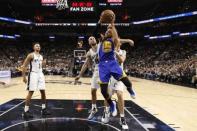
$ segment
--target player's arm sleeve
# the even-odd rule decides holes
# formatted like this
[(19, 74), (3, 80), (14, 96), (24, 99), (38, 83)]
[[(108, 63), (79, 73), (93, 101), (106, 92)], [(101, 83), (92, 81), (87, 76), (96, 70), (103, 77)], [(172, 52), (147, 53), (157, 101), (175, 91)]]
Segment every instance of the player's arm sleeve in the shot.
[(88, 63), (90, 63), (90, 52), (88, 51), (86, 55), (86, 59), (83, 65), (82, 66), (81, 70), (79, 74), (81, 77), (83, 74), (86, 70), (88, 66)]
[(22, 66), (22, 75), (24, 78), (27, 68), (27, 67), (32, 59), (33, 59), (33, 55), (31, 54), (29, 54), (26, 58)]

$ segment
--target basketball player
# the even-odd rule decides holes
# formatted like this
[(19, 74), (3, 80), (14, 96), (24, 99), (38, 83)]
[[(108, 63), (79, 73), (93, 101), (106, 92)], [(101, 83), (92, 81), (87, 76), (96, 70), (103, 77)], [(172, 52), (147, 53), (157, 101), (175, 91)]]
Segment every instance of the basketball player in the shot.
[[(120, 81), (115, 80), (113, 77), (111, 77), (110, 82), (109, 89), (110, 93), (108, 94), (112, 95), (116, 93), (118, 98), (118, 107), (120, 114), (120, 124), (122, 127), (122, 129), (128, 129), (128, 125), (127, 125), (124, 113), (124, 100), (123, 95), (124, 87), (125, 87), (123, 83)], [(120, 42), (120, 46), (117, 48), (115, 52), (116, 58), (122, 69), (123, 71), (123, 64), (126, 58), (126, 52), (125, 50), (121, 50), (120, 47), (122, 45)], [(110, 114), (109, 109), (109, 105), (108, 107), (107, 101), (104, 102), (105, 106), (104, 113), (101, 120), (102, 120), (103, 123), (108, 123), (109, 121)], [(130, 43), (128, 43), (132, 46), (134, 46), (134, 42), (133, 41)]]
[[(25, 103), (24, 111), (22, 115), (25, 118), (33, 118), (33, 116), (30, 112), (29, 109), (30, 101), (35, 90), (40, 90), (42, 102), (42, 107), (41, 114), (44, 115), (50, 115), (49, 111), (46, 108), (46, 103), (45, 86), (45, 80), (44, 75), (42, 71), (43, 58), (41, 54), (40, 56), (40, 52), (41, 48), (39, 43), (37, 42), (36, 41), (33, 45), (33, 48), (34, 52), (30, 53), (25, 60), (22, 66), (22, 70), (23, 82), (28, 84), (27, 85), (28, 94), (26, 98)], [(30, 65), (30, 66), (28, 77), (28, 81), (27, 79), (25, 73), (26, 75), (27, 66)]]
[[(113, 16), (113, 20), (111, 24), (111, 28), (108, 28), (105, 34), (104, 39), (100, 45), (99, 50), (99, 75), (101, 83), (100, 82), (101, 92), (102, 94), (109, 105), (110, 106), (110, 110), (112, 114), (112, 116), (116, 116), (117, 114), (116, 104), (112, 101), (110, 96), (108, 92), (108, 84), (111, 76), (113, 76), (116, 80), (121, 81), (122, 81), (127, 88), (127, 90), (130, 94), (132, 98), (135, 98), (135, 93), (132, 88), (131, 82), (130, 81), (124, 72), (120, 67), (114, 56), (115, 56), (115, 54), (114, 50), (120, 46), (119, 43), (120, 45), (118, 34), (114, 25), (115, 18)], [(102, 20), (102, 15), (101, 18)]]
[(100, 87), (98, 83), (99, 79), (98, 70), (97, 48), (97, 42), (95, 38), (96, 37), (91, 36), (90, 38), (89, 36), (88, 42), (91, 47), (87, 53), (86, 55), (86, 59), (84, 64), (83, 65), (79, 74), (79, 75), (74, 79), (78, 81), (83, 74), (86, 70), (88, 66), (88, 64), (92, 63), (93, 75), (91, 80), (91, 84), (92, 90), (91, 88), (92, 103), (92, 107), (90, 111), (90, 116), (89, 114), (88, 119), (92, 119), (97, 112), (97, 108), (96, 103), (97, 97), (96, 92), (99, 87)]
[[(87, 53), (86, 55), (86, 59), (84, 64), (83, 65), (79, 74), (75, 79), (77, 82), (86, 70), (88, 66), (89, 62), (90, 63), (92, 64), (93, 74), (91, 81), (91, 85), (92, 89), (91, 88), (92, 103), (92, 107), (90, 111), (90, 115), (89, 115), (88, 119), (92, 119), (97, 112), (98, 111), (97, 108), (96, 103), (97, 97), (96, 93), (98, 88), (100, 88), (99, 83), (98, 85), (99, 81), (98, 64), (98, 53), (97, 42), (95, 38), (96, 37), (91, 36), (90, 38), (89, 36), (88, 42), (91, 47)], [(127, 43), (132, 44), (133, 41), (129, 39), (120, 39), (120, 42), (123, 43)]]

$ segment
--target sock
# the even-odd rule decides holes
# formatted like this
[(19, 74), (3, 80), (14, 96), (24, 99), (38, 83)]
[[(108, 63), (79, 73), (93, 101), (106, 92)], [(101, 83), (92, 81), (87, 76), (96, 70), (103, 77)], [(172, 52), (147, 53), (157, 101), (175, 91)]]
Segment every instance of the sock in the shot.
[(42, 104), (42, 109), (45, 109), (46, 108), (46, 104)]
[(92, 109), (97, 108), (96, 104), (92, 104)]
[(29, 106), (26, 106), (25, 104), (24, 111), (25, 112), (29, 111)]
[(108, 113), (110, 111), (110, 107), (106, 107), (106, 112)]
[(124, 117), (125, 115), (124, 114), (120, 114), (120, 117)]

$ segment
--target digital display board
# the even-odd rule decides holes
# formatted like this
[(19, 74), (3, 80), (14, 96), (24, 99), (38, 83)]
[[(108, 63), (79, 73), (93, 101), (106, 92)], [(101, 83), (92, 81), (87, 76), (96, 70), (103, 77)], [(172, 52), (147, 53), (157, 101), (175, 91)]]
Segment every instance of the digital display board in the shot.
[(71, 12), (94, 12), (99, 8), (116, 7), (117, 7), (117, 8), (123, 5), (123, 0), (97, 0), (99, 1), (93, 0), (41, 0), (42, 7), (43, 6), (56, 6), (56, 8), (60, 7), (59, 10), (69, 10)]
[[(95, 7), (96, 5), (94, 1), (92, 0), (71, 0), (73, 1), (69, 0), (41, 0), (41, 4), (44, 6), (52, 6), (61, 7), (61, 8), (66, 10), (70, 10), (70, 12), (93, 12), (95, 11)], [(66, 6), (65, 8), (61, 6)]]

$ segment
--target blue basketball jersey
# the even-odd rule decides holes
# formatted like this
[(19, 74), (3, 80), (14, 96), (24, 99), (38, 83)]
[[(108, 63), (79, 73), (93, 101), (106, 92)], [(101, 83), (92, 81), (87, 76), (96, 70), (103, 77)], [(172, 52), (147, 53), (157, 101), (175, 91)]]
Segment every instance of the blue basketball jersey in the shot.
[(101, 62), (115, 60), (114, 48), (114, 44), (112, 40), (112, 38), (109, 38), (105, 40), (101, 43), (99, 50), (99, 61)]

